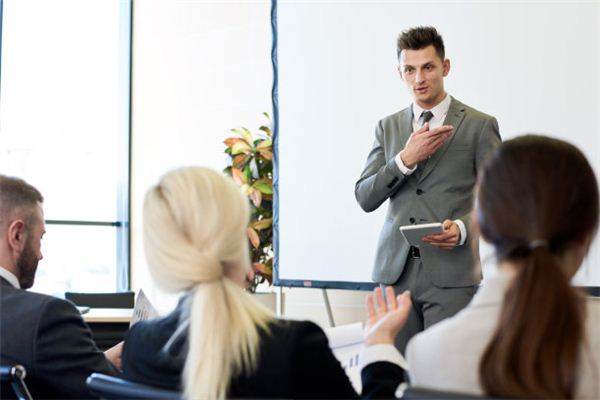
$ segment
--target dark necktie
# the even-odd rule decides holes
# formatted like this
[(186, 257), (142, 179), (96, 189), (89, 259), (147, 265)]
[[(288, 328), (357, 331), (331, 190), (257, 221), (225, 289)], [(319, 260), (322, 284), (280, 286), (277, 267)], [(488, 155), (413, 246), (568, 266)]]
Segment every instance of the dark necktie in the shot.
[[(430, 111), (423, 111), (420, 118), (421, 118), (422, 122), (421, 127), (426, 123), (430, 121), (433, 117), (433, 113)], [(416, 172), (416, 176), (419, 178), (428, 160), (427, 158), (419, 163), (418, 164)]]
[(422, 121), (423, 121), (421, 126), (430, 121), (433, 117), (433, 113), (430, 111), (423, 111), (421, 115), (421, 117)]

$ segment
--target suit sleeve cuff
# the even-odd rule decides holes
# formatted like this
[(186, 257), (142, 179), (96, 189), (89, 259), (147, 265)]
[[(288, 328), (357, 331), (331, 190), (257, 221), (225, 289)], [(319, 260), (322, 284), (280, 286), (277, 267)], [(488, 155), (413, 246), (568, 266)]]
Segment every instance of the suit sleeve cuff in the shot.
[(459, 246), (463, 245), (466, 241), (467, 237), (467, 231), (465, 225), (462, 220), (458, 219), (453, 221), (454, 222), (458, 225), (460, 232), (460, 240), (458, 244)]
[(412, 174), (417, 168), (417, 164), (411, 169), (405, 166), (401, 159), (401, 157), (402, 151), (395, 156), (395, 161), (398, 167), (402, 173), (403, 174), (407, 176)]
[(359, 365), (361, 369), (372, 363), (381, 362), (388, 362), (397, 365), (403, 369), (408, 371), (408, 364), (404, 358), (394, 346), (390, 344), (379, 344), (365, 347), (360, 355)]

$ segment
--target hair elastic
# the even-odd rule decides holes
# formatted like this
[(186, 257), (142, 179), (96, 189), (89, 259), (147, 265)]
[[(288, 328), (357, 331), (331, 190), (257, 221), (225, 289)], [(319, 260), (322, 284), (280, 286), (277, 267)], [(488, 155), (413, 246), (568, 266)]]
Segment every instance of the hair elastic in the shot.
[(528, 246), (530, 250), (533, 250), (539, 247), (548, 247), (548, 241), (543, 239), (534, 239), (528, 243)]

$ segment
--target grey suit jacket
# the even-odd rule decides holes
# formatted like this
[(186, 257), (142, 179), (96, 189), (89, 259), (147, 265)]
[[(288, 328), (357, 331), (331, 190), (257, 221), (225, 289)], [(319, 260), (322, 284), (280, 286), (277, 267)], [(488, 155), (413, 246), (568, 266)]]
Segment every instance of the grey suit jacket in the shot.
[(412, 106), (380, 120), (376, 128), (374, 145), (368, 156), (366, 165), (355, 187), (355, 196), (360, 206), (367, 212), (373, 211), (389, 199), (386, 218), (380, 234), (372, 277), (375, 282), (393, 284), (400, 276), (404, 268), (410, 247), (399, 231), (399, 226), (412, 224), (438, 222), (448, 219), (461, 219), (467, 228), (467, 242), (449, 251), (423, 244), (420, 249), (423, 266), (431, 281), (439, 287), (459, 287), (475, 285), (480, 279), (480, 275), (473, 272), (474, 260), (470, 243), (473, 238), (469, 226), (470, 214), (473, 204), (473, 190), (478, 170), (487, 154), (501, 141), (496, 119), (452, 99), (444, 124), (454, 126), (454, 132), (441, 148), (425, 163), (421, 163), (415, 173), (404, 176), (393, 159), (403, 148), (413, 130), (412, 125), (413, 116)]
[[(0, 277), (0, 361), (1, 365), (20, 364), (26, 368), (27, 374), (25, 381), (34, 398), (91, 398), (84, 382), (93, 371), (116, 376), (119, 372), (98, 349), (92, 340), (91, 333), (78, 311), (72, 303), (62, 299), (14, 288), (5, 280)], [(13, 391), (3, 384), (2, 389), (2, 398)]]

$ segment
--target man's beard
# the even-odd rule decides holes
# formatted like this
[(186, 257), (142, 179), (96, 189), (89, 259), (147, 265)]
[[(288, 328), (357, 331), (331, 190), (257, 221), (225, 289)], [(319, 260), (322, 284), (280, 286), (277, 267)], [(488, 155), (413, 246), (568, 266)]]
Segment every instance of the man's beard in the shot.
[(23, 251), (17, 261), (17, 267), (20, 274), (19, 283), (22, 289), (28, 289), (32, 287), (34, 282), (36, 272), (39, 260), (32, 249), (31, 242), (27, 242), (25, 247)]

